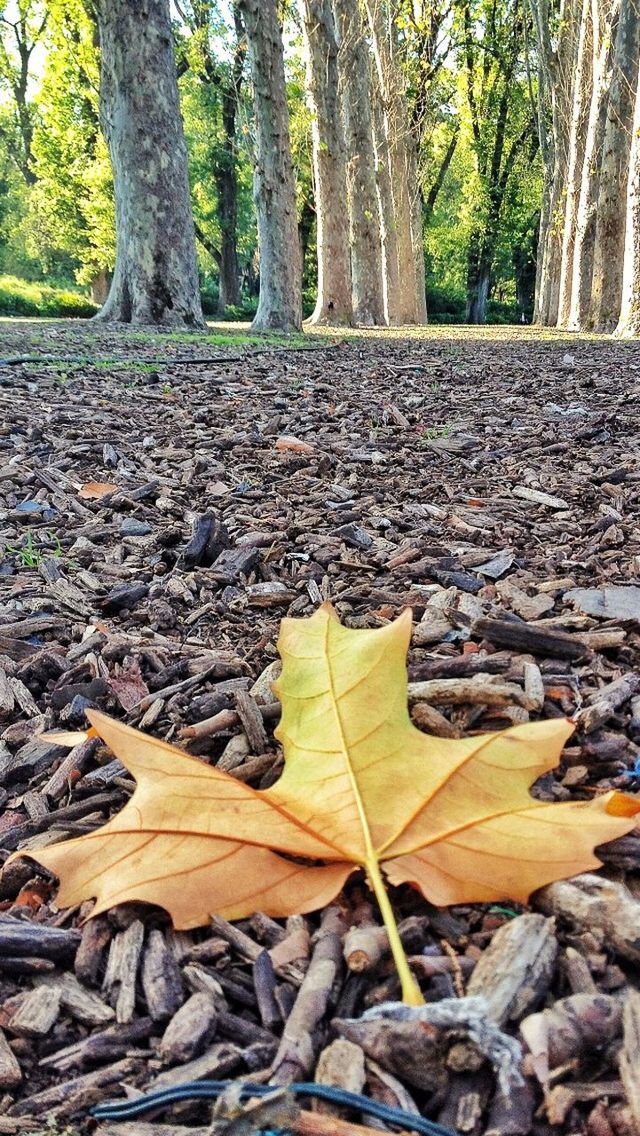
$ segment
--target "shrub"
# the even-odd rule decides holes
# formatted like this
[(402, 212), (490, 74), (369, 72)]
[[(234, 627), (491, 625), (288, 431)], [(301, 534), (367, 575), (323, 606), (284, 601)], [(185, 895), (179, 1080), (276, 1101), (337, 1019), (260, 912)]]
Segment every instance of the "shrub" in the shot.
[(438, 288), (431, 286), (427, 288), (427, 307), (429, 322), (440, 324), (465, 323), (466, 303), (464, 294), (451, 288)]
[(9, 276), (0, 276), (0, 316), (17, 316), (59, 318), (89, 318), (97, 313), (98, 307), (85, 296), (70, 289), (53, 288), (41, 283), (30, 282)]
[(487, 323), (494, 324), (512, 324), (521, 322), (521, 310), (516, 302), (508, 302), (489, 299), (487, 306)]
[[(427, 288), (427, 306), (429, 322), (435, 324), (462, 324), (466, 322), (466, 298), (464, 293), (451, 289), (431, 287)], [(517, 303), (489, 299), (487, 306), (487, 324), (512, 324), (521, 322), (521, 310)], [(531, 313), (527, 312), (527, 322), (530, 322)]]

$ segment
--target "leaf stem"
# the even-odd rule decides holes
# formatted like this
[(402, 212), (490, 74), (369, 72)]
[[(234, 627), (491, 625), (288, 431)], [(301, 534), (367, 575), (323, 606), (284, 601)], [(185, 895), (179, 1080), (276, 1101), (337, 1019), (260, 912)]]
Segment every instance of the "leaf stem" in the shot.
[(396, 921), (377, 859), (371, 856), (366, 862), (365, 869), (371, 886), (377, 900), (388, 936), (390, 948), (401, 983), (402, 1000), (406, 1005), (418, 1006), (424, 1004), (424, 999), (417, 982), (411, 970), (399, 935)]

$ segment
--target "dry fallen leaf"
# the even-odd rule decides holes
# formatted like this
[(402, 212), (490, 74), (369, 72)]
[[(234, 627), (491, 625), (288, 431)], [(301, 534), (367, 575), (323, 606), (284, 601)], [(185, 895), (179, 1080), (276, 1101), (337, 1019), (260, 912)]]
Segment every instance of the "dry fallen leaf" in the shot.
[(287, 435), (282, 435), (275, 441), (275, 449), (282, 451), (288, 451), (303, 454), (310, 454), (314, 453), (314, 447), (310, 444), (296, 437)]
[(117, 491), (119, 487), (113, 483), (109, 483), (90, 481), (83, 484), (78, 491), (78, 496), (85, 499), (100, 499)]
[(84, 731), (74, 731), (56, 730), (46, 731), (38, 735), (40, 739), (54, 742), (59, 745), (72, 748), (90, 739), (98, 736), (97, 732), (93, 727)]
[[(61, 877), (59, 904), (71, 906), (96, 896), (94, 914), (132, 898), (166, 907), (179, 929), (205, 924), (211, 912), (236, 920), (259, 910), (278, 917), (319, 908), (335, 897), (354, 867), (364, 867), (381, 909), (407, 1001), (420, 999), (403, 954), (383, 880), (414, 884), (435, 905), (527, 898), (534, 889), (600, 864), (592, 848), (631, 830), (640, 801), (613, 791), (594, 800), (550, 804), (531, 798), (528, 789), (539, 776), (555, 766), (573, 725), (563, 718), (516, 726), (502, 732), (456, 740), (427, 736), (412, 725), (408, 714), (405, 658), (411, 633), (411, 612), (383, 628), (353, 631), (340, 625), (330, 605), (324, 605), (309, 619), (284, 619), (279, 641), (284, 671), (274, 686), (283, 706), (277, 734), (286, 754), (284, 774), (272, 788), (259, 792), (179, 750), (93, 711), (87, 716), (138, 781), (132, 800), (105, 826), (86, 836), (28, 854)], [(324, 861), (324, 866), (308, 866), (288, 859), (286, 855)]]

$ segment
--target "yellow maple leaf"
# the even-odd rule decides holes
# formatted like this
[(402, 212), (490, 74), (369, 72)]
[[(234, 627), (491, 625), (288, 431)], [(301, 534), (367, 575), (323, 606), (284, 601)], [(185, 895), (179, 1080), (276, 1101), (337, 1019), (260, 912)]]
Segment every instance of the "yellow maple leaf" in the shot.
[[(573, 727), (565, 718), (517, 726), (498, 732), (454, 741), (425, 735), (412, 725), (408, 712), (405, 659), (411, 632), (411, 612), (380, 629), (355, 631), (342, 627), (329, 604), (307, 619), (284, 619), (278, 644), (284, 668), (275, 688), (282, 702), (282, 717), (276, 733), (284, 748), (285, 768), (280, 780), (269, 790), (259, 792), (177, 749), (94, 711), (88, 715), (96, 730), (133, 774), (138, 785), (131, 800), (108, 824), (91, 834), (28, 854), (61, 878), (59, 902), (63, 907), (96, 897), (94, 914), (126, 900), (140, 900), (166, 907), (178, 929), (202, 925), (213, 912), (237, 920), (259, 909), (276, 916), (309, 911), (331, 901), (357, 866), (364, 869), (380, 906), (407, 1002), (421, 999), (402, 950), (383, 878), (394, 884), (411, 882), (435, 905), (526, 898), (545, 883), (600, 865), (592, 848), (631, 830), (640, 801), (613, 791), (588, 802), (545, 803), (530, 797), (529, 786), (554, 766)], [(300, 863), (287, 856), (322, 862), (319, 866)]]

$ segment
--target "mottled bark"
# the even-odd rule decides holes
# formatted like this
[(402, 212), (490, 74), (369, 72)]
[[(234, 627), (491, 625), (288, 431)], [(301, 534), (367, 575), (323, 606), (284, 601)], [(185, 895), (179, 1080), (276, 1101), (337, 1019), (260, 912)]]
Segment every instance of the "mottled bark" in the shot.
[(621, 309), (616, 334), (623, 337), (640, 336), (640, 67), (635, 82), (635, 106), (631, 142), (626, 201), (626, 220)]
[(538, 258), (539, 266), (536, 283), (536, 306), (534, 316), (534, 322), (547, 326), (555, 326), (558, 318), (560, 274), (562, 247), (562, 210), (566, 179), (568, 154), (567, 147), (561, 143), (557, 146), (549, 177), (549, 188), (548, 213), (542, 213)]
[(593, 47), (591, 77), (591, 95), (582, 166), (579, 197), (576, 211), (572, 258), (570, 304), (566, 327), (580, 331), (586, 324), (590, 312), (596, 220), (596, 210), (608, 98), (612, 49), (612, 30), (609, 21), (603, 21), (598, 10), (599, 0), (592, 0)]
[(351, 269), (348, 213), (343, 207), (347, 194), (346, 152), (339, 92), (338, 63), (338, 48), (331, 0), (303, 0), (304, 27), (307, 52), (307, 80), (312, 116), (312, 140), (317, 222), (318, 289), (316, 305), (310, 323), (347, 326), (353, 323)]
[(410, 184), (412, 188), (412, 194), (410, 203), (411, 211), (411, 223), (413, 250), (416, 322), (420, 324), (426, 324), (428, 318), (426, 296), (426, 277), (424, 239), (423, 198), (419, 182), (417, 153), (412, 144), (413, 154), (413, 171), (410, 175)]
[(90, 287), (92, 300), (95, 304), (102, 305), (105, 303), (108, 297), (111, 284), (112, 274), (109, 270), (103, 268), (97, 271), (91, 281)]
[(543, 178), (542, 203), (539, 227), (533, 323), (544, 323), (545, 310), (547, 305), (549, 292), (549, 282), (551, 231), (553, 176), (553, 165), (545, 163)]
[(213, 173), (217, 191), (220, 234), (219, 286), (218, 313), (223, 316), (229, 306), (238, 306), (241, 300), (240, 279), (237, 246), (238, 204), (237, 155), (236, 137), (238, 108), (243, 76), (246, 45), (238, 4), (234, 4), (233, 9), (236, 37), (233, 62), (228, 75), (221, 85), (221, 111), (223, 134), (221, 151), (214, 165)]
[(376, 159), (374, 143), (370, 83), (369, 53), (365, 42), (357, 0), (332, 0), (339, 46), (338, 57), (339, 82), (347, 161), (347, 193), (351, 255), (353, 322), (367, 326), (385, 324), (381, 227), (376, 184)]
[[(377, 76), (381, 97), (382, 132), (385, 144), (382, 156), (387, 160), (390, 179), (399, 269), (396, 296), (388, 286), (389, 322), (408, 324), (426, 323), (426, 299), (424, 289), (424, 253), (420, 220), (417, 154), (411, 127), (408, 106), (402, 77), (403, 73), (398, 56), (395, 24), (381, 0), (365, 0)], [(387, 237), (390, 229), (386, 226)]]
[(569, 154), (564, 204), (557, 327), (566, 327), (569, 319), (573, 268), (573, 254), (586, 131), (585, 126), (591, 99), (591, 54), (590, 50), (592, 30), (590, 0), (582, 0), (581, 13), (575, 49), (573, 77), (571, 123), (569, 141)]
[(603, 142), (596, 216), (591, 307), (589, 326), (599, 331), (612, 332), (617, 325), (620, 313), (625, 239), (626, 193), (635, 97), (634, 84), (640, 52), (640, 23), (636, 0), (622, 0), (618, 23)]
[(96, 318), (129, 323), (195, 327), (204, 326), (200, 300), (194, 236), (187, 172), (187, 159), (179, 103), (168, 0), (97, 0), (101, 54), (101, 122), (111, 155), (116, 201), (116, 264), (108, 299)]
[[(528, 0), (533, 22), (533, 31), (537, 46), (537, 125), (543, 168), (542, 200), (538, 232), (533, 323), (540, 322), (548, 291), (547, 276), (551, 230), (552, 202), (556, 153), (552, 109), (549, 105), (549, 89), (550, 75), (554, 62), (554, 55), (550, 40), (547, 18), (546, 0)], [(530, 52), (528, 42), (525, 46), (528, 75), (530, 74)]]
[(488, 250), (482, 240), (482, 234), (477, 234), (471, 239), (468, 253), (467, 274), (467, 293), (466, 322), (470, 324), (484, 324), (486, 320), (486, 308), (489, 294), (493, 256), (493, 251)]
[(400, 291), (400, 268), (398, 235), (395, 214), (392, 181), (390, 171), (389, 146), (383, 117), (381, 94), (376, 84), (372, 89), (372, 111), (375, 154), (376, 185), (382, 253), (383, 275), (383, 295), (385, 322), (392, 326), (400, 325), (404, 322)]
[(564, 6), (556, 41), (552, 41), (549, 0), (529, 0), (537, 48), (538, 70), (538, 131), (544, 167), (543, 203), (538, 248), (534, 321), (545, 326), (555, 326), (558, 317), (564, 205), (567, 182), (573, 75), (582, 8), (580, 2), (567, 2)]
[(302, 320), (301, 279), (295, 186), (292, 166), (282, 40), (275, 0), (240, 0), (239, 5), (244, 21), (250, 50), (255, 108), (257, 150), (254, 177), (254, 196), (257, 214), (260, 257), (260, 294), (257, 312), (252, 325), (257, 330), (275, 329), (289, 331), (300, 329)]

